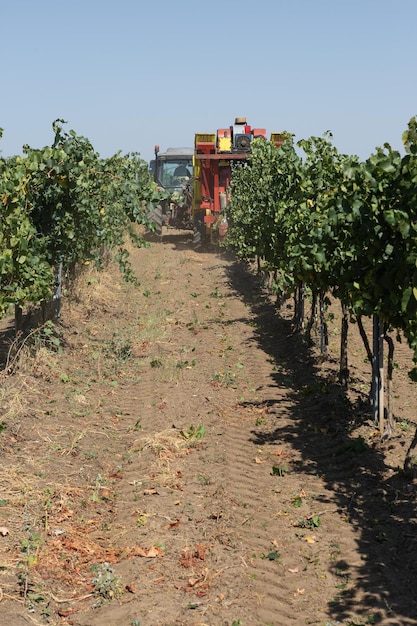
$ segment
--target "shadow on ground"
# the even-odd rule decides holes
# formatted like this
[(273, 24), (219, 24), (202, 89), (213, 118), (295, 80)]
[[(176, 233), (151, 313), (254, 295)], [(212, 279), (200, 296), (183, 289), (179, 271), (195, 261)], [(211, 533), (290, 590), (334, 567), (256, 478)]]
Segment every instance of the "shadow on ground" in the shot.
[[(276, 371), (271, 381), (271, 397), (268, 403), (272, 406), (277, 403), (273, 388), (285, 386), (290, 388), (290, 397), (293, 403), (291, 419), (277, 424), (274, 430), (266, 434), (260, 429), (252, 431), (254, 444), (261, 446), (266, 443), (287, 442), (302, 453), (302, 472), (320, 476), (334, 495), (332, 504), (349, 518), (357, 537), (357, 548), (362, 565), (355, 568), (356, 585), (339, 593), (328, 606), (328, 615), (338, 623), (354, 613), (374, 616), (362, 623), (417, 624), (417, 597), (415, 593), (417, 568), (416, 486), (406, 481), (400, 469), (387, 466), (383, 448), (376, 446), (371, 448), (363, 438), (355, 434), (356, 426), (369, 418), (360, 399), (354, 407), (341, 386), (326, 377), (325, 367), (318, 365), (312, 351), (300, 335), (293, 334), (291, 321), (280, 317), (270, 299), (255, 296), (263, 291), (260, 282), (244, 263), (233, 263), (229, 269), (229, 280), (236, 293), (245, 300), (256, 316), (255, 340), (276, 365)], [(341, 558), (330, 565), (335, 571), (342, 571), (347, 579), (354, 568), (347, 560)]]

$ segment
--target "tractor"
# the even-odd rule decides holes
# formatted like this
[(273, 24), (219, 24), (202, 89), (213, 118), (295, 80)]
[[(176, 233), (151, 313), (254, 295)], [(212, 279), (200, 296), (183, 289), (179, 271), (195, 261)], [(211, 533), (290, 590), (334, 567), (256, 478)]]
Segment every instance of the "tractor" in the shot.
[(150, 171), (159, 189), (166, 191), (166, 198), (154, 209), (148, 217), (155, 225), (155, 232), (161, 236), (163, 225), (174, 228), (192, 228), (192, 217), (191, 204), (193, 177), (193, 148), (169, 148), (163, 153), (159, 152), (159, 146), (155, 145), (155, 157), (150, 163)]

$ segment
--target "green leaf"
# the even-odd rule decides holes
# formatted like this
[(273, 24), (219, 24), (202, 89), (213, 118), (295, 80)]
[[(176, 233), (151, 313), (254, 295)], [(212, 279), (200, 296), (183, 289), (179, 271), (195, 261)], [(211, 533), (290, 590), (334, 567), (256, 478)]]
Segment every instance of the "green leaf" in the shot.
[(272, 468), (272, 475), (274, 475), (282, 477), (284, 476), (286, 471), (288, 471), (288, 468), (286, 467), (274, 466)]
[(311, 519), (313, 526), (318, 527), (322, 524), (321, 523), (320, 519), (318, 515), (313, 515)]
[(414, 291), (411, 287), (407, 287), (403, 292), (401, 300), (401, 308), (402, 312), (405, 312), (406, 310), (412, 294)]

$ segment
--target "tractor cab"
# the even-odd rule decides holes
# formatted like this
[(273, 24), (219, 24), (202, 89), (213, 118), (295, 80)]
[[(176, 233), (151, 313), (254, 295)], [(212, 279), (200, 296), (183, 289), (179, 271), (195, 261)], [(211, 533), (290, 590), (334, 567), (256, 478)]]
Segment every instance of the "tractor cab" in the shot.
[(166, 190), (173, 193), (182, 191), (188, 180), (191, 180), (193, 176), (193, 160), (194, 148), (170, 148), (164, 153), (159, 153), (159, 146), (155, 146), (155, 158), (150, 163), (150, 170), (157, 185)]

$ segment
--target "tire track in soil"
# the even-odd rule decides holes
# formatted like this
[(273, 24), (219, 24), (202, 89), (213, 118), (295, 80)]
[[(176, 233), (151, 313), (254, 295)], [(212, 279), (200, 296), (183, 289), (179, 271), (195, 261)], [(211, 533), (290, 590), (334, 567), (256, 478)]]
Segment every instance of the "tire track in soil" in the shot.
[[(242, 574), (252, 601), (252, 612), (241, 617), (253, 624), (286, 624), (298, 619), (294, 614), (293, 598), (297, 588), (289, 577), (284, 575), (284, 567), (290, 567), (285, 558), (285, 547), (280, 540), (278, 512), (280, 505), (276, 477), (271, 475), (272, 465), (281, 465), (282, 447), (275, 446), (276, 450), (266, 450), (254, 443), (254, 434), (262, 425), (263, 420), (278, 422), (282, 428), (285, 424), (287, 409), (287, 391), (271, 385), (273, 373), (271, 364), (266, 359), (266, 355), (253, 345), (254, 336), (247, 336), (247, 347), (244, 368), (250, 375), (256, 373), (256, 381), (264, 381), (257, 389), (255, 401), (242, 404), (241, 414), (223, 424), (222, 447), (227, 459), (226, 466), (226, 479), (224, 508), (231, 511), (231, 518), (235, 540), (239, 545), (244, 566)], [(239, 329), (238, 336), (245, 335), (245, 329)]]
[[(264, 483), (266, 476), (258, 476), (271, 470), (267, 462), (256, 463), (257, 448), (253, 441), (252, 431), (257, 419), (265, 413), (263, 395), (270, 397), (271, 366), (263, 352), (255, 348), (252, 328), (247, 325), (250, 315), (243, 302), (233, 297), (229, 299), (219, 328), (215, 319), (209, 334), (203, 341), (211, 346), (210, 359), (226, 343), (234, 344), (234, 335), (247, 340), (238, 346), (240, 359), (250, 379), (256, 372), (256, 381), (264, 381), (257, 388), (255, 400), (246, 406), (237, 404), (237, 390), (210, 387), (209, 372), (199, 369), (193, 378), (205, 389), (203, 393), (189, 395), (187, 409), (195, 415), (199, 414), (209, 433), (220, 441), (214, 450), (223, 467), (221, 479), (209, 484), (209, 492), (194, 482), (192, 496), (188, 498), (187, 506), (200, 509), (182, 517), (182, 525), (193, 524), (188, 533), (191, 545), (200, 539), (195, 529), (200, 517), (213, 520), (205, 524), (204, 533), (216, 556), (220, 577), (212, 586), (225, 592), (218, 594), (224, 608), (215, 607), (212, 624), (223, 618), (238, 618), (253, 624), (279, 624), (293, 622), (294, 610), (290, 603), (295, 587), (282, 574), (281, 560), (267, 557), (283, 550), (273, 526), (277, 504), (277, 495), (274, 491), (274, 477), (267, 477), (269, 493), (259, 489), (259, 480)], [(123, 503), (113, 525), (114, 532), (123, 532), (123, 543), (137, 541), (139, 535), (142, 544), (164, 531), (166, 520), (158, 515), (158, 498), (145, 502), (142, 493), (135, 493), (134, 483), (157, 489), (166, 501), (169, 496), (158, 480), (153, 456), (144, 452), (131, 459), (124, 469), (125, 476), (118, 488), (118, 502)], [(155, 405), (156, 395), (163, 402), (155, 370), (149, 370), (141, 375), (141, 380), (129, 393), (123, 392), (118, 411), (137, 419), (139, 409), (142, 429), (139, 436), (165, 429), (170, 422), (167, 413), (176, 422), (176, 413), (184, 400), (185, 386), (193, 387), (191, 380), (170, 387), (168, 395), (174, 412), (158, 410)], [(210, 463), (218, 463), (212, 455), (208, 460), (203, 452), (198, 451), (183, 463), (177, 463), (179, 473), (193, 471), (199, 481), (210, 470)], [(178, 623), (191, 624), (185, 609), (170, 611), (169, 607), (178, 603), (178, 593), (160, 614), (157, 608), (148, 617), (158, 624), (171, 623), (168, 619), (181, 619)], [(131, 500), (131, 509), (145, 512), (150, 521), (145, 528), (126, 531), (126, 505)], [(150, 583), (136, 574), (132, 565), (128, 574), (148, 594), (158, 595)], [(221, 290), (228, 286), (221, 266), (215, 265), (210, 278)], [(186, 544), (183, 538), (167, 540), (167, 552), (178, 556)], [(152, 580), (164, 577), (164, 565), (160, 561), (152, 566)], [(285, 406), (285, 390), (279, 390), (278, 399), (281, 409)], [(162, 587), (166, 598), (173, 595), (172, 588)], [(200, 404), (202, 395), (206, 400), (205, 414)], [(175, 504), (171, 501), (172, 518), (175, 522)], [(204, 343), (200, 342), (199, 349), (204, 352)], [(225, 363), (219, 359), (219, 370)], [(172, 343), (182, 341), (177, 337)], [(202, 355), (197, 353), (197, 363)], [(228, 553), (233, 550), (232, 559)]]
[[(184, 347), (197, 363), (173, 380), (164, 380), (164, 372), (150, 367), (141, 370), (139, 382), (117, 394), (118, 410), (124, 413), (125, 447), (124, 479), (118, 485), (114, 531), (121, 545), (153, 545), (156, 539), (167, 549), (163, 559), (134, 560), (120, 565), (121, 576), (138, 589), (136, 598), (122, 608), (105, 607), (107, 620), (114, 614), (128, 622), (139, 615), (132, 607), (146, 597), (144, 624), (175, 625), (208, 624), (216, 626), (240, 619), (245, 625), (326, 623), (329, 619), (329, 603), (341, 578), (337, 571), (342, 556), (349, 565), (350, 586), (360, 580), (363, 564), (359, 550), (355, 550), (355, 528), (345, 522), (355, 495), (354, 482), (357, 477), (357, 457), (344, 447), (347, 438), (337, 430), (338, 413), (343, 414), (343, 407), (314, 390), (316, 383), (310, 363), (297, 354), (296, 339), (287, 336), (284, 323), (278, 329), (270, 306), (253, 305), (254, 291), (244, 272), (235, 271), (226, 259), (179, 249), (174, 265), (172, 250), (160, 246), (157, 265), (150, 258), (151, 251), (141, 251), (141, 267), (152, 267), (143, 279), (143, 288), (159, 289), (159, 301), (147, 303), (142, 314), (152, 314), (152, 308), (164, 306), (175, 312), (175, 321), (164, 337), (164, 356), (181, 358)], [(172, 426), (184, 428), (201, 423), (208, 429), (205, 439), (189, 453), (159, 460), (150, 449), (132, 453), (133, 443)], [(243, 365), (235, 385), (213, 385), (213, 373), (226, 371), (226, 346), (231, 346), (230, 355)], [(185, 548), (191, 549), (200, 543), (207, 547), (206, 560), (188, 569), (179, 565)], [(320, 537), (320, 529), (297, 528), (296, 520), (318, 511), (327, 526), (325, 538)], [(205, 574), (209, 585), (186, 590), (189, 581)], [(161, 338), (146, 355), (147, 360), (161, 356)], [(307, 503), (295, 510), (291, 499), (301, 494)], [(101, 624), (99, 617), (73, 623), (77, 626)], [(375, 487), (374, 477), (363, 472), (360, 481), (368, 480), (370, 492)], [(201, 332), (193, 334), (187, 326), (198, 318)], [(302, 370), (302, 377), (289, 365), (296, 357)], [(187, 293), (177, 289), (187, 275)], [(149, 272), (162, 276), (153, 286)], [(147, 488), (155, 489), (155, 496), (144, 496)], [(273, 467), (282, 468), (282, 475), (273, 475)], [(133, 428), (140, 419), (141, 431)]]
[[(267, 453), (260, 451), (254, 440), (264, 416), (273, 427), (287, 428), (288, 412), (288, 389), (274, 385), (272, 364), (265, 353), (258, 348), (253, 330), (248, 323), (253, 317), (241, 299), (228, 298), (219, 329), (214, 322), (207, 337), (197, 344), (197, 363), (202, 359), (208, 341), (211, 362), (225, 340), (233, 345), (235, 335), (242, 342), (237, 348), (245, 373), (257, 382), (255, 395), (249, 391), (251, 379), (242, 388), (253, 400), (238, 404), (238, 390), (209, 387), (209, 373), (203, 367), (194, 372), (192, 378), (201, 387), (195, 395), (192, 380), (182, 380), (181, 385), (171, 384), (163, 394), (157, 370), (142, 372), (140, 382), (129, 392), (121, 393), (123, 403), (117, 410), (133, 417), (131, 424), (139, 417), (142, 427), (137, 439), (165, 429), (172, 422), (177, 423), (181, 405), (187, 396), (187, 410), (193, 415), (200, 415), (210, 434), (218, 438), (217, 457), (222, 457), (223, 469), (220, 482), (214, 482), (206, 494), (195, 478), (185, 506), (179, 512), (174, 502), (179, 492), (169, 494), (165, 485), (159, 482), (157, 463), (150, 452), (133, 455), (125, 469), (125, 478), (118, 488), (119, 514), (115, 517), (114, 531), (122, 533), (124, 544), (133, 545), (138, 542), (145, 547), (157, 536), (162, 537), (168, 553), (178, 558), (187, 543), (184, 536), (170, 537), (166, 534), (167, 520), (159, 515), (158, 496), (164, 497), (164, 510), (171, 509), (169, 519), (176, 520), (178, 512), (190, 546), (199, 541), (198, 526), (201, 518), (209, 519), (219, 515), (211, 524), (205, 523), (204, 534), (216, 555), (217, 565), (221, 573), (213, 588), (227, 591), (218, 595), (224, 606), (212, 608), (211, 624), (220, 623), (220, 619), (237, 618), (252, 624), (274, 624), (293, 623), (300, 619), (298, 598), (303, 599), (304, 589), (286, 571), (302, 569), (299, 560), (289, 562), (285, 557), (285, 546), (280, 540), (281, 519), (276, 515), (281, 506), (277, 478), (270, 473), (284, 447), (283, 465), (296, 461), (295, 453), (286, 446), (266, 446)], [(124, 578), (133, 580), (142, 592), (155, 597), (155, 607), (148, 617), (154, 624), (191, 623), (183, 596), (174, 590), (182, 580), (163, 581), (162, 588), (156, 589), (153, 581), (165, 578), (167, 558), (149, 566), (151, 577), (138, 573), (136, 564), (124, 571)], [(198, 479), (208, 471), (213, 458), (206, 459), (203, 452), (198, 452), (184, 461), (175, 462), (180, 474), (193, 472)], [(137, 512), (133, 519), (147, 515), (146, 527), (126, 529), (126, 508), (130, 501), (130, 510)], [(228, 284), (222, 267), (215, 266), (210, 275), (211, 283), (222, 289)], [(168, 340), (173, 351), (189, 340), (178, 333)], [(154, 500), (143, 498), (143, 488), (155, 487), (159, 494)], [(164, 403), (164, 397), (169, 397), (169, 404), (164, 411), (156, 407), (157, 402)], [(161, 609), (159, 597), (162, 592), (166, 598), (165, 607)], [(290, 478), (294, 483), (294, 492), (300, 489), (296, 478)], [(200, 407), (201, 397), (205, 397), (205, 407)], [(132, 441), (127, 441), (127, 448), (131, 449)], [(219, 359), (219, 370), (225, 365)], [(135, 487), (136, 481), (140, 487), (140, 494)], [(185, 393), (187, 385), (192, 393)], [(286, 349), (278, 346), (278, 352)]]

